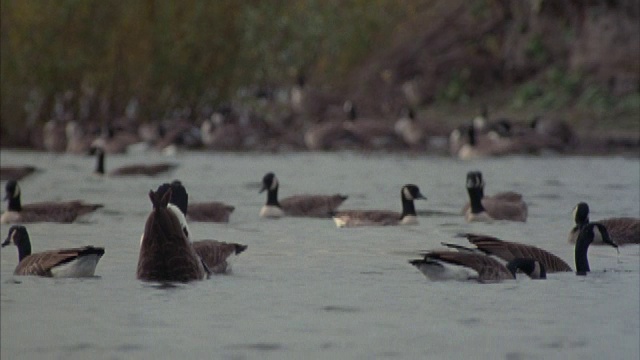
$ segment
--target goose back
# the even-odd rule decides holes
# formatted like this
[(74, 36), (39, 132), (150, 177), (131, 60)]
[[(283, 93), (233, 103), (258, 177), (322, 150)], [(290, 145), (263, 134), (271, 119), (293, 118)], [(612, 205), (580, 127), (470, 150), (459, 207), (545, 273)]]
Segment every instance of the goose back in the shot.
[(153, 190), (148, 193), (154, 208), (147, 219), (140, 249), (137, 270), (138, 279), (146, 281), (156, 281), (185, 282), (203, 279), (205, 275), (204, 268), (201, 261), (190, 243), (184, 228), (187, 224), (182, 224), (175, 212), (180, 210), (174, 207), (167, 207), (171, 194), (170, 189), (160, 198)]
[(473, 244), (484, 253), (496, 256), (507, 262), (511, 261), (517, 258), (530, 258), (538, 261), (544, 265), (547, 272), (561, 272), (572, 271), (571, 267), (563, 260), (557, 256), (547, 251), (534, 246), (501, 240), (490, 236), (467, 233), (460, 235), (467, 238), (469, 242)]

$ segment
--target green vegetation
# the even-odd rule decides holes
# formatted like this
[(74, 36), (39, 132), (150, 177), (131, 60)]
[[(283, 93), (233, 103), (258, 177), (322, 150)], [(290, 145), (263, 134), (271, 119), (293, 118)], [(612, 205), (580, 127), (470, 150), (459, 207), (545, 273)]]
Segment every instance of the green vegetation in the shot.
[[(586, 30), (577, 31), (573, 15), (579, 10), (600, 16), (628, 16), (630, 20), (620, 19), (620, 24), (637, 24), (639, 8), (636, 0), (620, 0), (615, 7), (605, 7), (605, 0), (588, 3), (514, 2), (484, 0), (240, 0), (1, 0), (0, 61), (0, 116), (3, 140), (14, 135), (15, 130), (50, 120), (56, 101), (65, 100), (80, 120), (104, 121), (121, 115), (132, 98), (139, 102), (142, 121), (160, 119), (175, 109), (190, 107), (194, 114), (237, 96), (239, 89), (260, 85), (292, 84), (301, 71), (316, 85), (341, 90), (346, 97), (355, 94), (377, 106), (396, 95), (403, 83), (421, 75), (417, 83), (424, 84), (422, 106), (464, 106), (477, 110), (475, 104), (492, 98), (492, 93), (508, 94), (502, 105), (514, 111), (578, 109), (592, 117), (624, 117), (630, 125), (640, 112), (639, 87), (618, 97), (612, 94), (605, 80), (617, 71), (638, 75), (637, 47), (619, 45), (614, 48), (622, 54), (610, 54), (607, 41), (589, 45), (590, 53), (580, 54), (586, 64), (599, 64), (598, 56), (623, 59), (594, 81), (593, 73), (569, 69), (568, 53), (581, 47), (572, 46)], [(638, 43), (637, 31), (618, 36)], [(598, 33), (599, 22), (594, 20), (592, 33)], [(554, 23), (559, 31), (547, 31)], [(545, 17), (543, 21), (532, 21), (536, 17)], [(599, 10), (590, 13), (589, 6)]]

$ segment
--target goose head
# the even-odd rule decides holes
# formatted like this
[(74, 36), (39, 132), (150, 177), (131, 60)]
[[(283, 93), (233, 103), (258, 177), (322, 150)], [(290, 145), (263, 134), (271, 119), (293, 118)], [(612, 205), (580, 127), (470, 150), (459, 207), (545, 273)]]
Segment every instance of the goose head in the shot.
[(417, 214), (415, 209), (414, 200), (426, 200), (427, 198), (421, 193), (419, 187), (413, 184), (407, 184), (402, 187), (401, 193), (402, 205), (402, 210), (401, 219), (403, 223), (415, 223)]
[(413, 201), (414, 200), (421, 199), (426, 200), (427, 198), (422, 194), (421, 193), (419, 187), (413, 184), (407, 184), (403, 186), (401, 194), (403, 200)]
[(260, 194), (266, 190), (268, 191), (267, 196), (267, 205), (280, 207), (277, 197), (278, 191), (279, 183), (277, 178), (273, 172), (268, 172), (270, 173), (265, 174), (262, 180), (262, 186), (259, 192)]
[(10, 227), (7, 238), (2, 242), (1, 247), (4, 247), (13, 244), (18, 248), (19, 260), (21, 260), (27, 256), (31, 255), (31, 247), (29, 235), (26, 229), (23, 225), (14, 225)]
[(528, 276), (533, 279), (546, 279), (546, 269), (544, 265), (538, 261), (530, 258), (515, 258), (505, 265), (515, 279), (517, 270), (524, 272)]
[(164, 183), (157, 188), (156, 192), (159, 196), (163, 196), (169, 189), (171, 190), (170, 203), (176, 206), (185, 217), (187, 215), (188, 205), (188, 194), (185, 187), (182, 184), (180, 180), (175, 180), (170, 183)]
[(476, 214), (481, 212), (485, 210), (483, 206), (481, 201), (484, 196), (484, 183), (481, 171), (471, 171), (467, 173), (466, 183), (466, 187), (470, 200), (471, 211)]
[(279, 187), (279, 183), (277, 178), (273, 172), (268, 172), (270, 173), (265, 174), (262, 180), (262, 186), (259, 192), (260, 193), (264, 192), (265, 190), (270, 191), (277, 191), (278, 187)]
[(577, 227), (580, 228), (585, 225), (589, 223), (589, 208), (588, 204), (584, 202), (579, 202), (574, 208), (572, 214), (573, 212), (573, 218), (575, 222)]
[(5, 186), (5, 195), (4, 200), (8, 201), (8, 211), (22, 211), (21, 202), (21, 192), (19, 184), (14, 180), (9, 180)]

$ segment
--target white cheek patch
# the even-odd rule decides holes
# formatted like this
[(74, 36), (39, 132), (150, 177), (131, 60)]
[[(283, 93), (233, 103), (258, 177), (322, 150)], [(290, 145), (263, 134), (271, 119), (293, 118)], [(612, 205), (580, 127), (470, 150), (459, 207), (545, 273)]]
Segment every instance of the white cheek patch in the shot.
[(577, 222), (577, 217), (578, 205), (577, 205), (573, 208), (572, 213), (572, 219)]
[(279, 184), (277, 178), (274, 176), (271, 187), (270, 186), (270, 190), (274, 190), (277, 189)]
[(187, 223), (186, 218), (183, 213), (182, 213), (178, 207), (170, 203), (166, 206), (178, 219), (183, 232), (187, 238), (188, 241), (191, 242), (190, 232)]
[(403, 197), (407, 200), (414, 200), (414, 198), (411, 193), (409, 189), (406, 187), (404, 187), (402, 191), (403, 193)]
[(20, 186), (16, 184), (16, 186), (14, 194), (14, 198), (16, 198), (20, 196), (21, 191)]
[(604, 239), (601, 230), (599, 226), (593, 226), (592, 229), (593, 229), (594, 239), (592, 239), (596, 242), (602, 242), (602, 239)]

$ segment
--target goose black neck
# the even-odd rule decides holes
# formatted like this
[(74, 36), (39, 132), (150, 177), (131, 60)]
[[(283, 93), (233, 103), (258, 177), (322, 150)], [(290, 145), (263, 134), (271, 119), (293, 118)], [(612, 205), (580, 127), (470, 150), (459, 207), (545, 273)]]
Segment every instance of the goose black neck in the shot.
[(575, 247), (575, 259), (576, 271), (577, 275), (585, 276), (590, 270), (587, 254), (589, 246), (593, 240), (594, 235), (592, 226), (583, 226), (578, 236)]
[(21, 196), (22, 195), (18, 194), (8, 198), (8, 211), (14, 211), (18, 212), (22, 210), (21, 201)]
[(267, 200), (266, 205), (270, 206), (274, 206), (281, 207), (281, 206), (278, 201), (278, 189), (277, 187), (274, 189), (269, 189), (267, 193)]
[(412, 200), (406, 199), (402, 196), (402, 213), (401, 218), (403, 218), (406, 216), (417, 216), (415, 208), (414, 201)]
[(466, 188), (469, 195), (470, 201), (470, 205), (472, 213), (477, 214), (485, 211), (481, 201), (483, 197), (483, 187), (473, 187), (471, 188)]
[(105, 173), (104, 162), (104, 156), (105, 158), (104, 152), (100, 151), (99, 151), (97, 155), (97, 160), (95, 172), (98, 174), (103, 174)]
[(28, 238), (26, 240), (24, 239), (18, 243), (17, 248), (18, 248), (18, 252), (19, 262), (21, 261), (28, 256), (31, 255), (31, 251), (32, 251), (30, 242)]
[(469, 145), (471, 146), (475, 146), (476, 144), (476, 135), (475, 130), (473, 126), (470, 126), (468, 130), (468, 137)]

